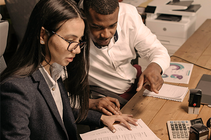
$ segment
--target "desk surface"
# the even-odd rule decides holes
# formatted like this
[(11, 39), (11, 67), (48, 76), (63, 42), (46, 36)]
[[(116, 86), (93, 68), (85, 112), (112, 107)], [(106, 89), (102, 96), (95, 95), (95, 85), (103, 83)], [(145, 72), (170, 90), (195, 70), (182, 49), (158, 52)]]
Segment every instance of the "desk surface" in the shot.
[(180, 47), (178, 51), (175, 52), (174, 56), (179, 57), (194, 64), (207, 68), (210, 70), (211, 70), (211, 19), (208, 19), (200, 26), (198, 30), (196, 30), (194, 34)]
[[(134, 95), (134, 97), (120, 110), (124, 113), (133, 114), (135, 118), (141, 118), (156, 135), (162, 140), (169, 140), (168, 130), (167, 129), (166, 122), (169, 120), (191, 120), (197, 118), (201, 118), (205, 124), (211, 116), (211, 108), (205, 105), (201, 105), (199, 114), (188, 114), (188, 101), (189, 95), (187, 94), (183, 102), (179, 102), (162, 99), (151, 97), (147, 97), (143, 96), (143, 89), (141, 91)], [(211, 69), (210, 71), (211, 65), (211, 19), (207, 19), (202, 25), (180, 48), (171, 58), (171, 62), (191, 62), (198, 65), (194, 65), (189, 84), (178, 84), (174, 83), (174, 85), (184, 86), (190, 89), (194, 89), (197, 85), (198, 82), (203, 74), (207, 74), (211, 75)]]

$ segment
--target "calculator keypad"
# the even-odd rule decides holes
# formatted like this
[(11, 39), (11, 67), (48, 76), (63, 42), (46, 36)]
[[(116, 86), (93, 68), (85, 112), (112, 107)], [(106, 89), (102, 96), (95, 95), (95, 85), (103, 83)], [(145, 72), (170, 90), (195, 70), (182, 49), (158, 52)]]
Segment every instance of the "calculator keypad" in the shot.
[(180, 120), (178, 121), (167, 121), (168, 130), (169, 132), (170, 140), (189, 140), (189, 132), (191, 124), (189, 120)]

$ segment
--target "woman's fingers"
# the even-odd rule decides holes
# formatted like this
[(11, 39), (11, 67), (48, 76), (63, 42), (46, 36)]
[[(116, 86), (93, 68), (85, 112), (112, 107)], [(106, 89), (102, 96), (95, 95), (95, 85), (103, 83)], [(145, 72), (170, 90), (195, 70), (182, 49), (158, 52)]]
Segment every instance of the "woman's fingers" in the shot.
[(116, 132), (116, 130), (113, 125), (114, 124), (110, 125), (110, 124), (107, 126), (110, 131), (114, 133)]
[(113, 114), (104, 108), (102, 107), (100, 110), (100, 111), (109, 116), (112, 116)]
[(135, 126), (139, 125), (137, 123), (137, 119), (131, 118), (130, 118), (126, 121), (129, 122), (131, 124), (135, 125)]
[[(130, 125), (129, 124), (129, 123), (134, 125), (137, 126), (137, 119), (132, 118), (133, 116), (134, 115), (123, 114), (123, 117), (124, 118), (120, 118), (120, 124), (124, 125), (124, 126), (130, 130), (132, 130)], [(125, 115), (127, 116), (124, 117), (124, 115)]]
[(134, 115), (122, 114), (120, 115), (116, 115), (108, 116), (102, 115), (101, 119), (104, 124), (105, 125), (109, 128), (108, 129), (112, 131), (113, 133), (117, 131), (116, 130), (113, 125), (116, 122), (120, 122), (120, 124), (121, 124), (130, 130), (131, 130), (131, 128), (130, 124), (132, 124), (136, 126), (137, 126), (137, 119), (132, 118), (133, 116)]
[(121, 124), (130, 130), (132, 130), (132, 129), (128, 122), (124, 121), (121, 121), (120, 124)]

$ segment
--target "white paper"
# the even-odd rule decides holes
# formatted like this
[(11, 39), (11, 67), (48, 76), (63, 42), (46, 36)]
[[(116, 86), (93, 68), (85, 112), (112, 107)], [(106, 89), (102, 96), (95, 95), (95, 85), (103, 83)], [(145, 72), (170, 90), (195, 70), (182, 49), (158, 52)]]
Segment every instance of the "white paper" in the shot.
[(182, 102), (184, 98), (188, 91), (188, 87), (184, 87), (178, 86), (167, 84), (163, 84), (163, 85), (159, 91), (159, 93), (158, 94), (153, 92), (151, 92), (147, 90), (144, 91), (143, 95), (148, 96), (149, 96), (165, 99), (171, 100), (178, 101)]
[(114, 133), (113, 133), (106, 127), (92, 131), (82, 134), (80, 134), (82, 140), (160, 140), (149, 128), (140, 118), (137, 123), (138, 123), (138, 126), (131, 125), (132, 130), (129, 130), (124, 126), (120, 124), (118, 124), (114, 125), (114, 126), (117, 131)]
[(130, 4), (136, 7), (147, 1), (148, 0), (124, 0), (121, 2)]
[(190, 77), (192, 72), (193, 64), (188, 63), (176, 62), (172, 62), (171, 61), (170, 66), (163, 74), (162, 77), (165, 82), (180, 83), (188, 84), (189, 82)]

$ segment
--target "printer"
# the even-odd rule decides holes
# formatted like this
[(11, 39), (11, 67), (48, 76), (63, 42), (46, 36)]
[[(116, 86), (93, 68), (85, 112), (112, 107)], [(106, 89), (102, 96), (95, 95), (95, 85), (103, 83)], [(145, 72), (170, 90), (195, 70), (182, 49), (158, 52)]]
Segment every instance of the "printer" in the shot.
[(153, 1), (149, 3), (147, 7), (145, 9), (145, 13), (147, 14), (146, 21), (146, 25), (157, 37), (159, 41), (166, 47), (168, 51), (170, 56), (174, 54), (190, 36), (194, 33), (195, 29), (195, 24), (197, 11), (201, 8), (200, 4), (192, 4), (194, 0), (153, 0)]

